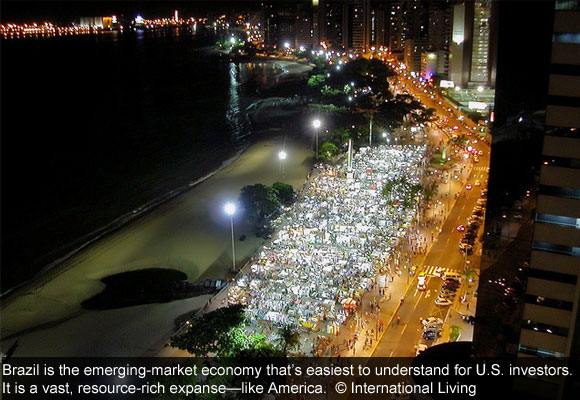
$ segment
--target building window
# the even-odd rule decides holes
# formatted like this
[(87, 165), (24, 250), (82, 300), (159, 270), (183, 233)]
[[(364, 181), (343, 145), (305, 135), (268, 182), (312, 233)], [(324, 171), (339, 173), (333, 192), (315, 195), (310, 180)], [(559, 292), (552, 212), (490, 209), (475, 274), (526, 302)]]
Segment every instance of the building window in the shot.
[(562, 336), (567, 337), (569, 333), (568, 328), (556, 326), (551, 325), (533, 321), (529, 320), (522, 321), (522, 329), (526, 329), (536, 331), (534, 332), (553, 334), (558, 336)]
[(568, 274), (534, 268), (528, 268), (528, 276), (530, 277), (558, 282), (569, 284), (576, 285), (577, 281), (577, 276), (575, 275)]
[(547, 242), (540, 242), (534, 241), (532, 247), (535, 251), (536, 250), (544, 251), (559, 254), (580, 257), (580, 247), (574, 247), (559, 245)]
[(569, 217), (549, 214), (537, 213), (536, 216), (536, 221), (543, 223), (550, 224), (567, 227), (572, 227), (580, 230), (580, 219)]
[(572, 311), (574, 306), (572, 302), (549, 298), (544, 296), (539, 296), (530, 294), (526, 294), (525, 299), (525, 303), (530, 304), (538, 305), (551, 308), (554, 308), (566, 311)]
[(560, 167), (569, 168), (580, 169), (580, 159), (560, 157), (555, 157), (545, 156), (542, 161), (542, 165), (547, 165)]
[(575, 199), (580, 199), (580, 189), (562, 187), (547, 185), (539, 185), (539, 193), (545, 195)]
[(518, 351), (522, 353), (541, 357), (560, 358), (566, 357), (564, 353), (534, 347), (522, 345), (520, 343)]

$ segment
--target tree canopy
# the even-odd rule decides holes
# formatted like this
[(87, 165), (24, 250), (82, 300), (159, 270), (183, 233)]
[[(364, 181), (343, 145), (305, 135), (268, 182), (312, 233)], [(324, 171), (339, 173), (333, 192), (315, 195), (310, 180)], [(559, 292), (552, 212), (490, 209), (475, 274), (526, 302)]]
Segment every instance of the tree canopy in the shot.
[(214, 354), (220, 356), (231, 354), (233, 349), (243, 347), (239, 342), (244, 339), (240, 338), (240, 329), (243, 325), (245, 321), (245, 307), (241, 305), (232, 305), (227, 307), (223, 307), (211, 312), (205, 313), (192, 319), (184, 332), (171, 338), (171, 346), (187, 351), (195, 356), (206, 356), (210, 354)]

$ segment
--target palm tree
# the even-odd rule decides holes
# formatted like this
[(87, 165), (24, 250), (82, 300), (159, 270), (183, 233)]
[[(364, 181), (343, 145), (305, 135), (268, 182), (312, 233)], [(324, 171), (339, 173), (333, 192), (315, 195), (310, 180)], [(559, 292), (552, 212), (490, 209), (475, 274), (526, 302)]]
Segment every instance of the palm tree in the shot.
[(456, 325), (452, 325), (451, 327), (450, 325), (450, 341), (455, 342), (459, 339), (461, 331), (463, 330), (460, 326)]
[(292, 350), (297, 348), (299, 344), (300, 335), (295, 326), (290, 324), (286, 324), (282, 328), (278, 330), (277, 335), (278, 333), (278, 343), (281, 347), (284, 354), (286, 354), (288, 350)]

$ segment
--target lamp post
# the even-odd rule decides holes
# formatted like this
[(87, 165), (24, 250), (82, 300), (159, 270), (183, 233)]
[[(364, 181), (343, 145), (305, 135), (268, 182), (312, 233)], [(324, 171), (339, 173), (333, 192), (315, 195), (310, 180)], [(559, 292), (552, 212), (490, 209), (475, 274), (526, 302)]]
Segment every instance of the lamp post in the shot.
[(281, 150), (278, 154), (281, 164), (282, 176), (284, 184), (285, 182), (285, 160), (287, 157), (287, 153), (283, 150)]
[(228, 203), (224, 205), (224, 212), (230, 216), (231, 226), (231, 230), (232, 252), (232, 263), (233, 271), (235, 271), (236, 267), (235, 245), (234, 232), (233, 216), (236, 212), (236, 208), (235, 204), (231, 203)]
[(315, 129), (315, 149), (316, 159), (317, 161), (319, 157), (318, 152), (318, 132), (321, 125), (321, 121), (319, 119), (315, 119), (312, 124)]
[(372, 144), (372, 136), (373, 120), (374, 114), (373, 116), (372, 112), (369, 121), (369, 148)]

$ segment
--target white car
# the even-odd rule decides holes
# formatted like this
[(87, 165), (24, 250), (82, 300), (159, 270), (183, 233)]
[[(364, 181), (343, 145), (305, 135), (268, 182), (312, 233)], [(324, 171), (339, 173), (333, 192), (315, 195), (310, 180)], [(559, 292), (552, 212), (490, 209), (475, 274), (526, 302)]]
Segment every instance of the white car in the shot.
[(419, 344), (415, 346), (416, 352), (416, 356), (417, 356), (427, 349), (429, 347), (425, 344)]
[(439, 298), (435, 300), (435, 304), (439, 306), (450, 306), (453, 302), (453, 301), (449, 299)]
[(441, 325), (443, 324), (443, 320), (439, 318), (435, 317), (430, 317), (426, 318), (421, 321), (424, 326), (435, 325)]

